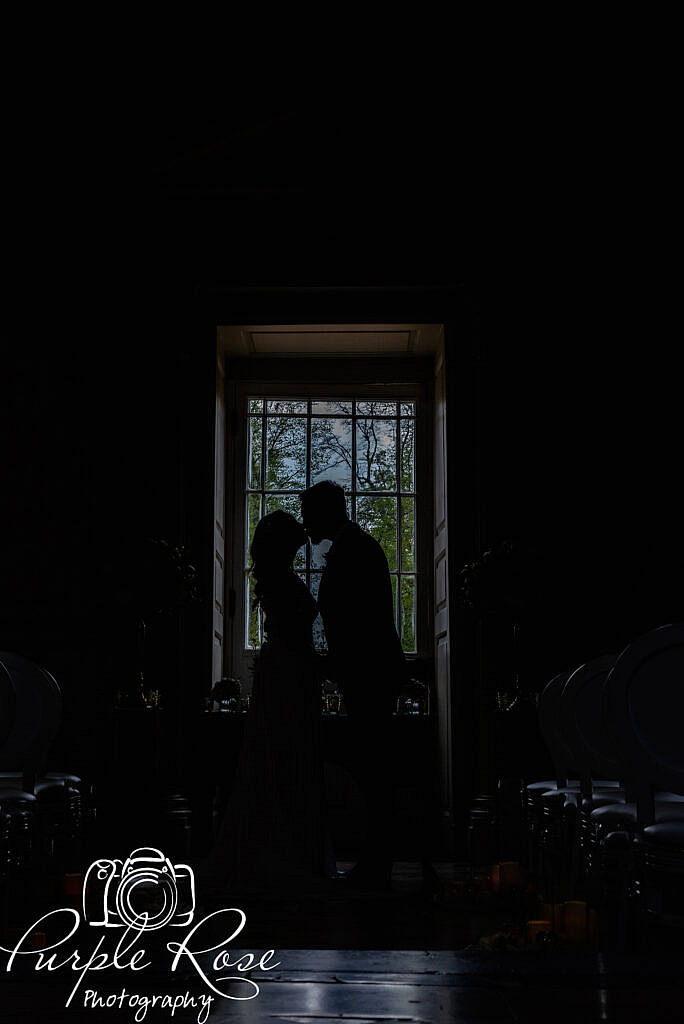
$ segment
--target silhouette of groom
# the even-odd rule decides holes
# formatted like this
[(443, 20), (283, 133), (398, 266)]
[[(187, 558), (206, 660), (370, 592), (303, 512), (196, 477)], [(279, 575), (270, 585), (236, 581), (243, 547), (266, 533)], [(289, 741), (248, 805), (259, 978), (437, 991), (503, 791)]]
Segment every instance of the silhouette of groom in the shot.
[(351, 730), (352, 769), (357, 779), (364, 803), (365, 819), (365, 841), (361, 859), (347, 876), (350, 883), (370, 888), (389, 889), (391, 882), (392, 783), (390, 759), (390, 725), (396, 690), (406, 675), (405, 660), (395, 626), (393, 596), (387, 560), (379, 543), (348, 517), (344, 492), (338, 484), (326, 479), (300, 494), (303, 524), (313, 544), (326, 539), (333, 541), (319, 585), (318, 604), (325, 631), (328, 649), (328, 673), (342, 690)]

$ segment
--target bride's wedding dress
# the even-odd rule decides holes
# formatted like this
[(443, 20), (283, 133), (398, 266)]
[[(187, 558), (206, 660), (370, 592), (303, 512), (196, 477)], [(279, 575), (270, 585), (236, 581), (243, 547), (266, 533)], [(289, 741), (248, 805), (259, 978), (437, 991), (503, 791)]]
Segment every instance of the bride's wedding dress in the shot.
[(315, 675), (315, 655), (312, 643), (312, 624), (318, 609), (305, 583), (291, 570), (271, 582), (262, 600), (266, 638), (257, 658), (250, 708), (232, 792), (209, 861), (208, 877), (211, 888), (229, 893), (236, 891), (288, 891), (313, 884), (324, 875), (323, 784), (320, 732), (320, 686)]

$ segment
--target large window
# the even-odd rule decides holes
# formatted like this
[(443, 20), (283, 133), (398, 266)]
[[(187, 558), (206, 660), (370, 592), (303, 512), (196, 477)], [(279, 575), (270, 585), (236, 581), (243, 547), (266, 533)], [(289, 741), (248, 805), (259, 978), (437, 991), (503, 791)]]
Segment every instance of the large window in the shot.
[[(255, 609), (252, 579), (249, 572), (249, 547), (258, 519), (279, 508), (300, 518), (299, 492), (321, 480), (333, 479), (345, 489), (349, 516), (379, 541), (387, 558), (393, 586), (396, 626), (406, 653), (418, 651), (419, 549), (417, 534), (416, 402), (399, 397), (395, 400), (283, 398), (253, 395), (247, 396), (247, 451), (244, 487), (243, 601), (244, 615), (244, 650), (258, 649), (263, 639), (263, 623), (259, 608)], [(300, 549), (295, 567), (316, 597), (328, 542)], [(321, 618), (314, 623), (314, 642), (319, 649), (326, 647)]]

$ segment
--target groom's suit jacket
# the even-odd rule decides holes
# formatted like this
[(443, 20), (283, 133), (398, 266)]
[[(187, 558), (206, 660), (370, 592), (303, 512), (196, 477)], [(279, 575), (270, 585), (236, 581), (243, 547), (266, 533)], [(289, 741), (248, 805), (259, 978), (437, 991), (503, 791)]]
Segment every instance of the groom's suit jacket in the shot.
[(329, 552), (319, 586), (318, 603), (325, 631), (333, 679), (341, 686), (348, 708), (371, 705), (378, 701), (386, 705), (387, 699), (404, 680), (406, 672), (405, 660), (395, 626), (393, 596), (387, 560), (379, 543), (353, 522), (348, 522), (337, 536)]

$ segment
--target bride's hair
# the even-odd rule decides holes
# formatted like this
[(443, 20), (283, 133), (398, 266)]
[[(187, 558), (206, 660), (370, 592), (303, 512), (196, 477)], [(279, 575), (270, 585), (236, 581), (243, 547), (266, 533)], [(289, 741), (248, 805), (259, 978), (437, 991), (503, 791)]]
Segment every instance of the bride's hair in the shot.
[(250, 549), (252, 564), (251, 570), (255, 580), (256, 604), (262, 600), (272, 581), (279, 579), (291, 566), (297, 550), (306, 542), (307, 536), (303, 526), (295, 517), (282, 510), (277, 510), (262, 517), (256, 526)]

